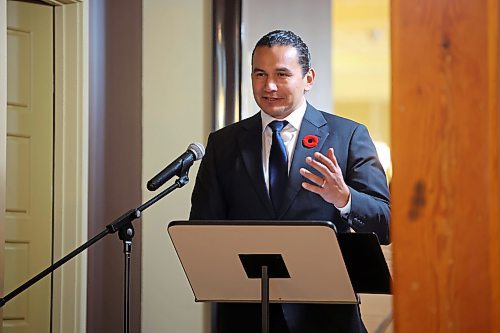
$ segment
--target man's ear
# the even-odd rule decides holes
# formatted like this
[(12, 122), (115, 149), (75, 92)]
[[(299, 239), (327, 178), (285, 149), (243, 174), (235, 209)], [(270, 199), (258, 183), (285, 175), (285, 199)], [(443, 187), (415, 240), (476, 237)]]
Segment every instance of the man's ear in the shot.
[(303, 79), (307, 81), (306, 82), (304, 89), (306, 91), (310, 91), (312, 88), (314, 82), (315, 76), (315, 72), (313, 68), (310, 68), (308, 72)]

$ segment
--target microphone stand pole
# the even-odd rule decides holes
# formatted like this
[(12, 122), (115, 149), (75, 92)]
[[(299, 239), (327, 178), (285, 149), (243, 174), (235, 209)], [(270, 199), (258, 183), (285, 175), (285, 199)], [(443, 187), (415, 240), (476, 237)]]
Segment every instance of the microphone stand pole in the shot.
[(177, 188), (181, 188), (189, 182), (188, 170), (183, 170), (178, 179), (170, 186), (159, 194), (140, 206), (130, 210), (105, 227), (103, 231), (62, 258), (2, 298), (0, 298), (0, 309), (9, 301), (28, 288), (82, 252), (107, 235), (118, 231), (119, 238), (123, 241), (123, 249), (125, 261), (124, 272), (124, 321), (123, 325), (125, 333), (129, 333), (130, 323), (130, 257), (134, 232), (132, 221), (140, 217), (142, 212)]

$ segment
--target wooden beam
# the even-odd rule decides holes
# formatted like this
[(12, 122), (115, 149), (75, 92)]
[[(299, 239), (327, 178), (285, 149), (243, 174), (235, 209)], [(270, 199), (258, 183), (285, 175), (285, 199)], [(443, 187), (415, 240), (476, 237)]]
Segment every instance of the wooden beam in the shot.
[(499, 92), (498, 19), (498, 0), (392, 0), (392, 134), (394, 174), (391, 185), (394, 256), (395, 328), (399, 332), (498, 332), (500, 239), (499, 234), (499, 124), (497, 96)]

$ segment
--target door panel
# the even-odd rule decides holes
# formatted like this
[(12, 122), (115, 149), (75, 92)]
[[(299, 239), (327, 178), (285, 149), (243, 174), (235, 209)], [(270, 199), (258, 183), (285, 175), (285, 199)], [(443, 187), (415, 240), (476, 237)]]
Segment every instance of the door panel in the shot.
[[(52, 197), (53, 169), (53, 7), (22, 2), (8, 1), (7, 6), (7, 80), (8, 84), (7, 99), (7, 190), (6, 204), (5, 293), (11, 291), (48, 266), (52, 259)], [(50, 277), (46, 277), (5, 305), (3, 327), (5, 333), (16, 332), (49, 332), (51, 299)]]

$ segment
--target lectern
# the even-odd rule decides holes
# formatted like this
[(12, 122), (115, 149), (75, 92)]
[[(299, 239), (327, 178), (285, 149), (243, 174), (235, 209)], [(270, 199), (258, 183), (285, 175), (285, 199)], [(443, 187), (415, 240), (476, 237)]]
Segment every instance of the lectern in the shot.
[(166, 227), (197, 302), (262, 302), (262, 330), (267, 333), (269, 320), (268, 313), (269, 302), (288, 303), (318, 303), (351, 304), (358, 303), (357, 293), (390, 293), (390, 274), (375, 234), (337, 234), (333, 223), (325, 221), (173, 221)]

